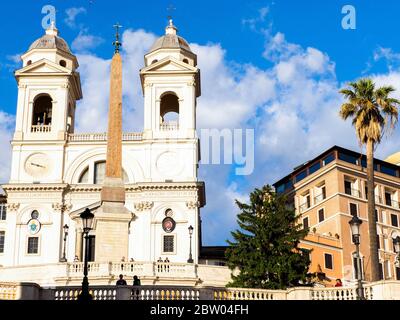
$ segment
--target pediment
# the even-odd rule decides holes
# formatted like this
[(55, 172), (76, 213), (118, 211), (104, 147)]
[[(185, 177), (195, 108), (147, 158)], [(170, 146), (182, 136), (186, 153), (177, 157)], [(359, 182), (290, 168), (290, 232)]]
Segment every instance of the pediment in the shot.
[(167, 57), (142, 69), (140, 73), (162, 72), (197, 72), (198, 68), (192, 66), (176, 59), (171, 57)]
[(31, 75), (36, 73), (38, 74), (53, 73), (51, 74), (57, 73), (61, 75), (62, 74), (70, 74), (71, 72), (70, 70), (54, 63), (53, 62), (46, 59), (42, 59), (15, 72), (16, 76), (19, 76), (27, 74)]

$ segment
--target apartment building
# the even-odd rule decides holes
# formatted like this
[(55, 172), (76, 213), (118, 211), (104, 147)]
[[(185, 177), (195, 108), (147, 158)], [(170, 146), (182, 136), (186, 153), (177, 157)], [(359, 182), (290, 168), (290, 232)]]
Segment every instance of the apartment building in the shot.
[[(310, 272), (322, 271), (326, 276), (328, 285), (334, 285), (335, 279), (340, 278), (345, 283), (354, 281), (356, 277), (356, 269), (355, 246), (353, 242), (349, 222), (354, 214), (362, 220), (360, 252), (362, 261), (362, 273), (365, 280), (370, 280), (370, 263), (367, 209), (367, 188), (366, 159), (365, 155), (340, 147), (334, 146), (317, 157), (299, 166), (292, 172), (274, 184), (277, 192), (286, 194), (300, 216), (299, 220), (305, 228), (309, 228), (309, 233), (301, 243), (302, 247), (311, 249), (311, 259)], [(400, 214), (399, 198), (400, 184), (400, 167), (392, 163), (374, 159), (375, 177), (375, 194), (377, 218), (377, 239), (379, 251), (380, 273), (382, 279), (395, 279), (400, 280), (400, 270), (394, 250), (393, 239), (400, 234), (399, 222)]]

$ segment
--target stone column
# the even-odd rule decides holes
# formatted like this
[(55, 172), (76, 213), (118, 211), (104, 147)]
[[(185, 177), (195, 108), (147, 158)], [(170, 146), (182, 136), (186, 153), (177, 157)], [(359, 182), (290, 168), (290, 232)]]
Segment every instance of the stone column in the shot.
[(80, 261), (83, 261), (82, 250), (82, 241), (83, 237), (82, 235), (83, 233), (81, 229), (79, 228), (76, 229), (75, 250), (75, 255), (79, 257)]
[(125, 207), (125, 188), (122, 175), (122, 58), (117, 50), (113, 57), (111, 65), (110, 94), (110, 99), (108, 121), (107, 151), (106, 168), (106, 174), (101, 193), (101, 197), (102, 205), (96, 213), (96, 236), (95, 259), (100, 262), (115, 261), (120, 261), (122, 257), (128, 258), (129, 227), (129, 223), (132, 218), (132, 214)]

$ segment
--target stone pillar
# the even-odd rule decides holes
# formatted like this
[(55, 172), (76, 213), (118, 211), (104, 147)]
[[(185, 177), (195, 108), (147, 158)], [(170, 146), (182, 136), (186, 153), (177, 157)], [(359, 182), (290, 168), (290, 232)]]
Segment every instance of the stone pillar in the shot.
[(82, 230), (79, 228), (77, 228), (76, 231), (75, 248), (75, 256), (78, 256), (81, 262), (82, 260), (83, 262), (82, 249), (82, 243), (83, 238), (82, 234), (83, 234)]
[(125, 208), (125, 188), (122, 175), (122, 59), (117, 49), (113, 57), (111, 65), (110, 94), (110, 99), (108, 121), (107, 151), (106, 168), (106, 175), (101, 193), (102, 206), (96, 212), (96, 235), (95, 260), (101, 262), (116, 261), (120, 261), (122, 257), (128, 258), (129, 228), (129, 223), (132, 218), (132, 213)]

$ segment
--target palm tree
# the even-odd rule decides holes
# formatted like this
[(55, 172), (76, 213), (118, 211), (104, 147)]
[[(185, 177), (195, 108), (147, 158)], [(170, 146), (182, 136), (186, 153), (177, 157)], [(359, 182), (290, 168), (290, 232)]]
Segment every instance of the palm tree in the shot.
[(377, 233), (375, 211), (374, 176), (374, 168), (373, 164), (374, 156), (374, 150), (381, 141), (385, 131), (390, 128), (393, 129), (398, 119), (398, 107), (400, 101), (389, 96), (395, 89), (390, 86), (384, 86), (376, 89), (372, 79), (361, 79), (357, 82), (353, 82), (349, 83), (349, 88), (340, 90), (340, 93), (348, 100), (341, 106), (340, 115), (343, 119), (352, 118), (352, 123), (355, 128), (357, 137), (361, 145), (366, 145), (367, 152), (367, 156), (368, 222), (371, 265), (371, 281), (378, 281), (380, 277), (379, 274), (379, 260), (377, 242)]

